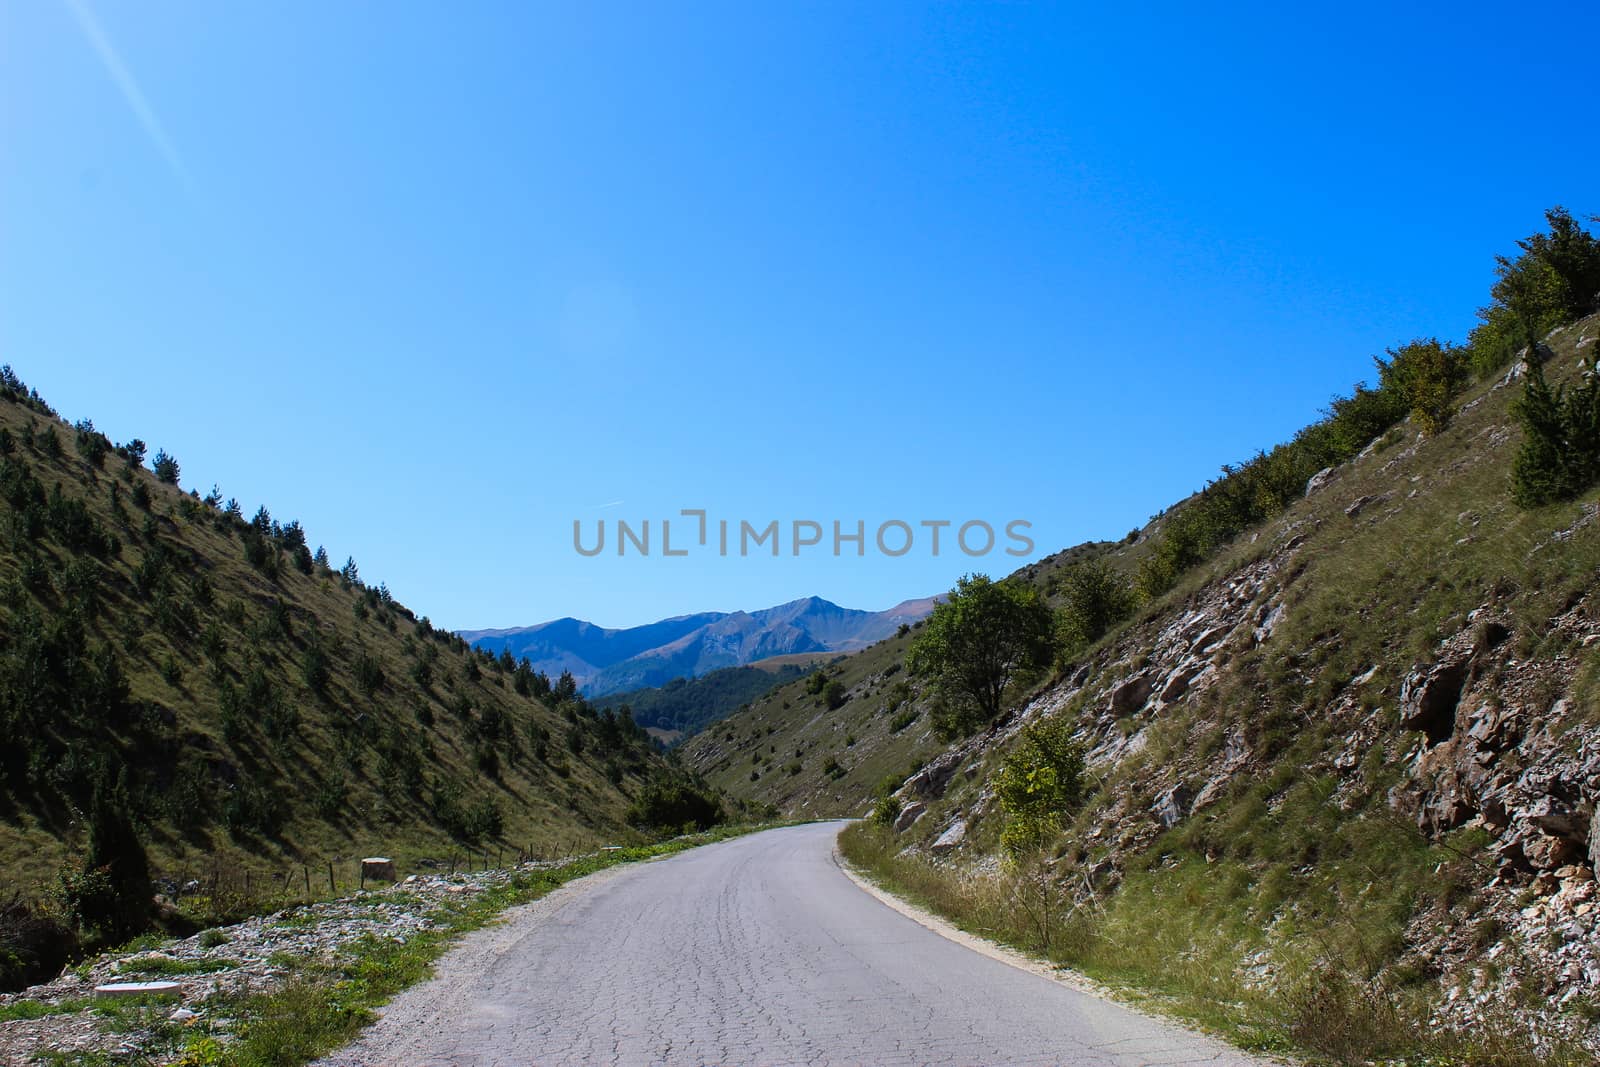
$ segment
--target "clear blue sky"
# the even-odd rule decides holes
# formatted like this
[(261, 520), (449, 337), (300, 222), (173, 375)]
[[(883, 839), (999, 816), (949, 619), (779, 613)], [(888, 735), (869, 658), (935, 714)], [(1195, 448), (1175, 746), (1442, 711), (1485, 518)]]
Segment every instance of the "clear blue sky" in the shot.
[(1577, 46), (1600, 35), (1593, 4), (1234, 9), (1187, 5), (628, 4), (246, 4), (9, 0), (0, 8), (0, 354), (68, 418), (90, 417), (117, 441), (136, 435), (180, 458), (185, 484), (268, 506), (443, 626), (506, 626), (571, 614), (616, 626), (694, 610), (758, 607), (810, 594), (873, 609), (947, 587), (965, 569), (1005, 572), (1018, 560), (933, 557), (581, 559), (571, 549), (572, 520), (656, 519), (690, 506), (735, 519), (1030, 519), (1041, 554), (1093, 537), (1118, 537), (1232, 462), (1285, 437), (1369, 370), (1372, 354), (1415, 335), (1463, 338), (1491, 280), (1492, 257), (1540, 226), (1545, 206), (1600, 212), (1593, 65)]

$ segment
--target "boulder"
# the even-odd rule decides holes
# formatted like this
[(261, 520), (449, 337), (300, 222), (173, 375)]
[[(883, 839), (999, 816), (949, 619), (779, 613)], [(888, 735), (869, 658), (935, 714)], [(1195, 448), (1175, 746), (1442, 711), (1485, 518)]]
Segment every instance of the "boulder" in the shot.
[(1192, 684), (1209, 667), (1205, 662), (1193, 661), (1181, 666), (1171, 674), (1161, 689), (1159, 698), (1162, 703), (1169, 703), (1178, 699), (1188, 691)]
[(1202, 655), (1208, 652), (1224, 639), (1230, 631), (1230, 627), (1226, 624), (1208, 628), (1192, 639), (1189, 649), (1192, 653)]
[(1254, 637), (1257, 644), (1262, 643), (1270, 637), (1285, 616), (1286, 609), (1284, 604), (1279, 603), (1268, 608), (1264, 606), (1258, 616), (1258, 621), (1254, 631)]
[(1481, 748), (1496, 751), (1510, 748), (1525, 732), (1520, 708), (1501, 705), (1478, 705), (1468, 718), (1467, 736)]
[(1151, 809), (1163, 828), (1170, 829), (1183, 819), (1189, 811), (1189, 806), (1194, 796), (1187, 787), (1180, 783), (1170, 788), (1158, 796)]
[(1345, 513), (1350, 519), (1355, 519), (1365, 510), (1375, 504), (1383, 503), (1390, 498), (1385, 494), (1362, 496), (1345, 509)]
[(1584, 841), (1588, 834), (1583, 822), (1575, 812), (1558, 798), (1547, 795), (1537, 799), (1521, 813), (1528, 821), (1546, 834), (1568, 839), (1575, 843)]
[(1401, 723), (1404, 728), (1424, 731), (1432, 745), (1449, 739), (1455, 728), (1455, 714), (1468, 675), (1469, 659), (1465, 656), (1458, 656), (1427, 667), (1416, 667), (1403, 679), (1400, 690)]
[(1520, 840), (1522, 854), (1530, 866), (1539, 871), (1553, 871), (1567, 865), (1579, 856), (1579, 850), (1570, 839), (1535, 831)]
[(944, 854), (954, 850), (961, 845), (964, 840), (967, 830), (966, 819), (957, 819), (931, 844), (931, 850), (936, 854)]
[(1436, 789), (1427, 796), (1421, 806), (1418, 820), (1420, 828), (1435, 833), (1441, 833), (1460, 826), (1472, 817), (1473, 809), (1463, 791), (1453, 785), (1446, 788)]
[(1154, 690), (1155, 684), (1154, 680), (1149, 674), (1140, 673), (1122, 682), (1112, 689), (1110, 701), (1112, 713), (1118, 717), (1132, 714), (1142, 708)]
[(902, 787), (901, 792), (909, 796), (928, 798), (937, 798), (942, 796), (963, 756), (960, 752), (951, 751), (935, 759), (907, 780)]
[(926, 810), (926, 804), (920, 801), (915, 801), (904, 806), (894, 822), (893, 827), (895, 833), (903, 832), (916, 822)]
[(1304, 495), (1309, 496), (1325, 486), (1334, 479), (1336, 468), (1331, 466), (1314, 473), (1306, 483)]

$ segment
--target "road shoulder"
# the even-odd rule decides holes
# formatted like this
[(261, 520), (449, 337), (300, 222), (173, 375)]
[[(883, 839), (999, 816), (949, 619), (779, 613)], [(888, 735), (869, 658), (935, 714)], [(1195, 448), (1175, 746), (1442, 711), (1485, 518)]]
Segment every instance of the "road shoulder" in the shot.
[(835, 842), (831, 853), (835, 866), (860, 889), (886, 906), (941, 937), (1004, 964), (1144, 1016), (1160, 1023), (1218, 1043), (1236, 1053), (1258, 1057), (1261, 1063), (1287, 1065), (1294, 1062), (1280, 1057), (1239, 1049), (1219, 1034), (1198, 1028), (1190, 1021), (1159, 1009), (1159, 1005), (1096, 981), (1077, 971), (1045, 962), (1009, 947), (964, 930), (934, 912), (896, 896), (878, 885), (846, 859)]

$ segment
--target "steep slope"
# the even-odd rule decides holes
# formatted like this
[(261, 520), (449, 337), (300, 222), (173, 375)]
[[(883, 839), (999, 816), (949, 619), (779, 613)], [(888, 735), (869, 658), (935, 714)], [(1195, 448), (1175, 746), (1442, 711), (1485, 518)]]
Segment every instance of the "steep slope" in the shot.
[(706, 613), (675, 618), (635, 628), (609, 630), (570, 618), (526, 628), (490, 631), (462, 631), (460, 635), (476, 646), (497, 654), (505, 650), (554, 676), (568, 670), (585, 692), (595, 696), (660, 685), (679, 677), (690, 678), (721, 668), (743, 665), (775, 656), (850, 651), (869, 646), (931, 611), (936, 598), (909, 600), (880, 612), (844, 608), (817, 597), (809, 597), (754, 612)]
[[(1127, 622), (1023, 695), (1014, 717), (947, 748), (926, 729), (930, 696), (901, 681), (906, 641), (889, 641), (840, 665), (847, 699), (833, 711), (798, 684), (778, 690), (686, 744), (685, 757), (715, 780), (805, 814), (864, 814), (885, 775), (900, 811), (878, 854), (939, 856), (940, 869), (994, 870), (1005, 817), (994, 795), (995, 775), (1028, 723), (1065, 716), (1088, 755), (1089, 794), (1051, 850), (1060, 891), (1081, 909), (1060, 953), (1108, 978), (1161, 986), (1208, 1019), (1280, 1029), (1323, 1053), (1368, 1058), (1388, 1040), (1424, 1047), (1430, 1016), (1464, 1039), (1500, 1042), (1493, 1062), (1580, 1062), (1556, 1046), (1583, 1033), (1595, 1042), (1592, 1006), (1600, 1003), (1600, 905), (1594, 881), (1600, 832), (1600, 508), (1592, 489), (1577, 501), (1523, 511), (1511, 502), (1511, 466), (1522, 436), (1510, 412), (1521, 367), (1465, 390), (1444, 432), (1427, 437), (1408, 421), (1375, 440), (1356, 458), (1312, 478), (1304, 498), (1189, 570)], [(1594, 353), (1600, 318), (1589, 317), (1547, 337), (1550, 381), (1572, 383)], [(1181, 507), (1157, 519), (1132, 542), (1078, 548), (1131, 578), (1159, 550)], [(1019, 575), (1052, 592), (1066, 559), (1053, 557)]]
[[(364, 584), (353, 564), (336, 571), (308, 546), (299, 524), (274, 521), (264, 509), (252, 520), (214, 493), (203, 500), (159, 478), (142, 464), (143, 445), (113, 447), (87, 422), (68, 427), (7, 370), (0, 384), (0, 869), (9, 885), (33, 891), (85, 847), (85, 815), (97, 790), (122, 789), (159, 875), (365, 854), (447, 858), (468, 843), (542, 847), (615, 839), (642, 777), (664, 764), (632, 723), (596, 715), (578, 700), (559, 704), (546, 679), (471, 647), (395, 602), (385, 586)], [(176, 461), (158, 455), (156, 468), (176, 482)]]

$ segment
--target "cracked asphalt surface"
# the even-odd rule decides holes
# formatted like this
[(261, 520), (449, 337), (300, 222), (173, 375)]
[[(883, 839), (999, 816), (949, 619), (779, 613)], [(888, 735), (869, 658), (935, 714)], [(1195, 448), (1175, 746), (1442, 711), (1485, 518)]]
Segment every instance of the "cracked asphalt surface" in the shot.
[(1184, 1064), (1255, 1065), (1263, 1063), (1218, 1041), (1142, 1015), (995, 959), (940, 936), (863, 891), (837, 867), (832, 848), (841, 823), (825, 823), (772, 830), (706, 846), (654, 862), (616, 867), (571, 884), (509, 914), (505, 923), (474, 933), (440, 961), (436, 977), (401, 994), (357, 1043), (323, 1061), (329, 1067), (388, 1065), (757, 1064), (1015, 1064), (1129, 1067)]

